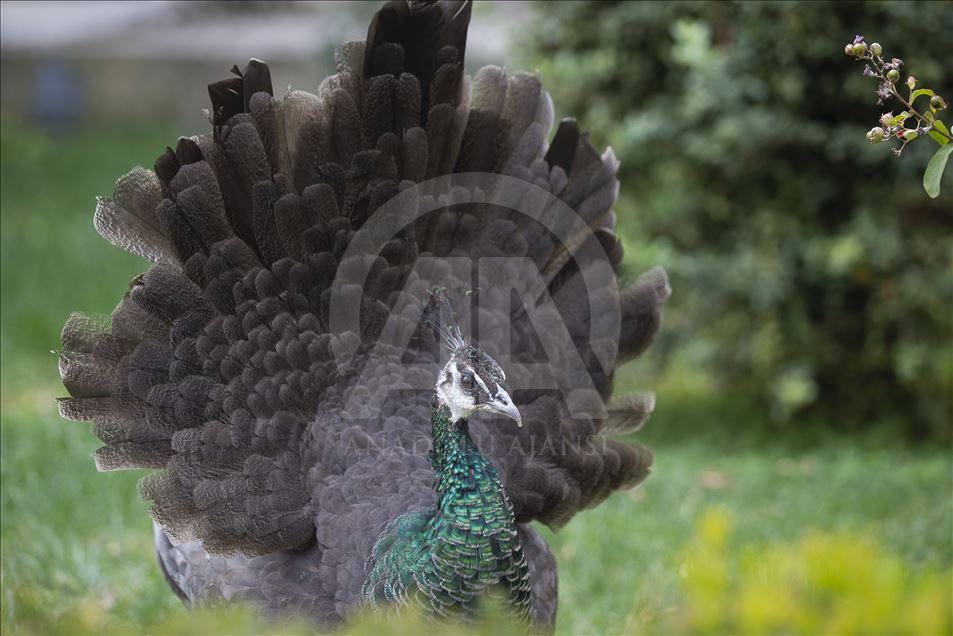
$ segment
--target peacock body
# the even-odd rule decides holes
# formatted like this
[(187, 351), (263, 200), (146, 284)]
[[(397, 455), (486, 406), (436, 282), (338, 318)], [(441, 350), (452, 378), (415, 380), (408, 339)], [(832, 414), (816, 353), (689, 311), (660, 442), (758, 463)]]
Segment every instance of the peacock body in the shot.
[[(485, 66), (471, 79), (463, 71), (470, 2), (388, 2), (374, 17), (365, 41), (344, 44), (337, 73), (321, 82), (316, 94), (296, 90), (275, 99), (267, 65), (255, 59), (228, 79), (210, 85), (212, 133), (181, 139), (158, 158), (152, 170), (137, 168), (117, 181), (113, 197), (99, 200), (93, 222), (105, 239), (152, 262), (107, 318), (74, 313), (63, 328), (60, 371), (70, 397), (59, 400), (63, 417), (90, 422), (103, 445), (94, 455), (99, 470), (155, 469), (139, 483), (154, 520), (158, 562), (172, 588), (187, 604), (249, 600), (273, 612), (301, 612), (324, 624), (337, 624), (367, 605), (417, 604), (432, 615), (468, 617), (491, 590), (500, 590), (515, 617), (547, 630), (556, 620), (556, 560), (530, 522), (559, 526), (579, 511), (645, 479), (652, 460), (648, 450), (609, 436), (637, 429), (652, 409), (652, 399), (637, 395), (611, 401), (613, 369), (642, 352), (658, 328), (661, 307), (670, 292), (664, 272), (656, 268), (622, 291), (615, 276), (623, 251), (614, 231), (617, 162), (611, 150), (598, 154), (573, 120), (563, 120), (549, 142), (554, 107), (535, 76)], [(444, 286), (468, 291), (462, 315), (473, 338), (420, 321), (432, 290)]]

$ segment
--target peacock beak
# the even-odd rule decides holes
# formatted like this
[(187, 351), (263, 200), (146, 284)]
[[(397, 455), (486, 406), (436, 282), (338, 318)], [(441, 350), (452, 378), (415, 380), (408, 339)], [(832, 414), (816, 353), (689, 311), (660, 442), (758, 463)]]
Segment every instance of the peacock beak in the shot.
[(499, 387), (497, 393), (485, 406), (486, 410), (513, 419), (518, 427), (522, 427), (522, 422), (520, 413), (507, 392)]

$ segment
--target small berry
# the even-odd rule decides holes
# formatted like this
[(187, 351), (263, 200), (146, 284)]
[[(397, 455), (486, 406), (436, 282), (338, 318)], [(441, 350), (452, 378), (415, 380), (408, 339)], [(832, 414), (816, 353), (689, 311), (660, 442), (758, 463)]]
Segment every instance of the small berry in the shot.
[(884, 129), (880, 127), (874, 127), (867, 133), (866, 138), (872, 143), (878, 143), (884, 140), (886, 135)]
[(935, 110), (941, 110), (945, 108), (946, 104), (942, 97), (938, 95), (933, 95), (930, 100), (930, 106)]
[(870, 45), (870, 49), (871, 53), (875, 56), (879, 56), (882, 52), (882, 48), (880, 44), (875, 42)]
[(867, 46), (862, 41), (860, 43), (853, 45), (853, 52), (855, 56), (860, 57), (864, 55), (867, 50)]
[(896, 82), (900, 78), (900, 74), (898, 70), (894, 69), (887, 72), (887, 79), (892, 82)]
[(879, 121), (882, 126), (890, 127), (890, 123), (893, 118), (893, 112), (887, 112), (889, 113), (884, 113), (881, 117)]
[(849, 43), (845, 46), (844, 50), (845, 54), (851, 56), (855, 55), (853, 50), (854, 48), (853, 44)]

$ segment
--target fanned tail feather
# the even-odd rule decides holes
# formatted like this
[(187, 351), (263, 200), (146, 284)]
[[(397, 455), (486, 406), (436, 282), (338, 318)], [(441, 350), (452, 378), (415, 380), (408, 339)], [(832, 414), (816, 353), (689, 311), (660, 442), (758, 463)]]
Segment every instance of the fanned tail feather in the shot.
[[(417, 328), (414, 316), (397, 305), (401, 289), (427, 287), (413, 266), (420, 256), (516, 256), (533, 261), (599, 396), (610, 397), (613, 371), (600, 364), (603, 348), (620, 364), (641, 352), (653, 338), (670, 287), (660, 268), (619, 294), (614, 272), (623, 258), (612, 209), (618, 192), (617, 161), (611, 149), (599, 154), (573, 119), (562, 121), (550, 143), (554, 106), (536, 76), (485, 66), (470, 80), (463, 71), (470, 2), (389, 3), (374, 17), (365, 42), (345, 44), (337, 73), (321, 83), (316, 95), (296, 90), (276, 99), (266, 63), (256, 60), (210, 87), (212, 133), (182, 138), (158, 157), (152, 170), (137, 168), (119, 179), (112, 197), (98, 201), (95, 227), (106, 240), (154, 264), (135, 280), (107, 320), (76, 314), (64, 326), (60, 370), (70, 397), (59, 401), (63, 417), (89, 421), (104, 445), (94, 456), (99, 470), (158, 468), (140, 484), (153, 516), (176, 543), (200, 538), (210, 554), (265, 554), (322, 540), (322, 512), (337, 511), (371, 487), (350, 473), (376, 433), (413, 436), (427, 433), (426, 399), (393, 397), (378, 415), (341, 414), (350, 397), (408, 388), (399, 364), (383, 363), (367, 385), (360, 383), (362, 365), (375, 364), (371, 350), (391, 314), (416, 336), (405, 360), (436, 361), (434, 339)], [(652, 459), (646, 449), (607, 438), (605, 434), (634, 430), (653, 409), (643, 398), (601, 416), (575, 417), (552, 391), (525, 390), (514, 396), (527, 426), (517, 430), (489, 420), (482, 423), (519, 521), (565, 522), (576, 512), (645, 477)], [(487, 203), (487, 192), (463, 187), (444, 194), (445, 206), (402, 229), (372, 259), (366, 285), (336, 290), (360, 306), (358, 331), (332, 334), (330, 305), (335, 277), (349, 262), (348, 246), (375, 211), (402, 191), (439, 175), (480, 172), (513, 177), (551, 195), (552, 202), (526, 194), (527, 215)], [(531, 324), (516, 306), (511, 310), (508, 297), (483, 288), (471, 298), (473, 314), (488, 313), (513, 323), (514, 357), (538, 358)], [(606, 294), (622, 310), (619, 338), (609, 343), (589, 338), (610, 320), (581, 302), (589, 293)], [(359, 354), (351, 366), (339, 367), (334, 350), (355, 344)], [(562, 214), (560, 204), (575, 210), (574, 219)], [(605, 289), (586, 288), (593, 276)], [(515, 444), (527, 452), (505, 452)]]

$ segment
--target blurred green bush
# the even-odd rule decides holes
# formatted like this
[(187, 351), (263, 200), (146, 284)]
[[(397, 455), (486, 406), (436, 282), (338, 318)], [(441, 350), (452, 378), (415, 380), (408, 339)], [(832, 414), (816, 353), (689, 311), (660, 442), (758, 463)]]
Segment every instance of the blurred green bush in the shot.
[(654, 353), (661, 364), (704, 372), (715, 391), (729, 387), (768, 406), (775, 422), (791, 422), (811, 413), (842, 428), (861, 428), (873, 422), (894, 421), (911, 433), (950, 436), (953, 383), (953, 208), (949, 173), (940, 199), (930, 200), (922, 189), (921, 176), (934, 144), (911, 145), (900, 160), (884, 146), (870, 146), (863, 137), (885, 108), (875, 106), (874, 85), (842, 51), (857, 32), (906, 62), (907, 69), (950, 98), (953, 90), (947, 43), (953, 28), (953, 12), (946, 3), (727, 3), (569, 2), (541, 7), (532, 33), (521, 39), (561, 114), (574, 114), (621, 158), (622, 197), (617, 207), (632, 274), (657, 262), (669, 269), (674, 291)]
[(953, 603), (950, 585), (953, 572), (913, 572), (898, 557), (884, 552), (874, 540), (862, 536), (814, 531), (795, 543), (775, 543), (760, 547), (732, 545), (732, 517), (718, 508), (707, 511), (699, 520), (696, 535), (684, 550), (681, 576), (685, 602), (657, 613), (631, 614), (626, 622), (627, 633), (758, 634), (781, 633), (815, 634), (945, 634), (953, 630)]

